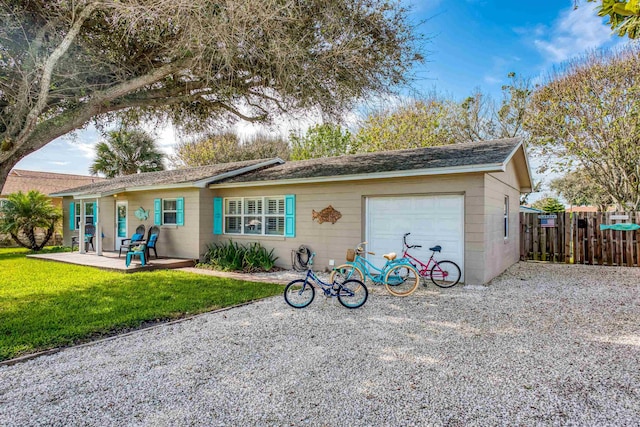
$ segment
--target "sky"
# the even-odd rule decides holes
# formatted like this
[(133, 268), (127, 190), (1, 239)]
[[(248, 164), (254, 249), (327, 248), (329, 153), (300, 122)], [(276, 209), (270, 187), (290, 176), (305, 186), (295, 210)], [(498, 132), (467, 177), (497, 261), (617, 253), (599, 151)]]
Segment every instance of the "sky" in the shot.
[[(580, 2), (580, 7), (574, 11), (573, 0), (534, 1), (446, 0), (403, 0), (404, 4), (411, 7), (411, 20), (428, 39), (424, 46), (427, 62), (414, 69), (415, 80), (413, 87), (425, 93), (435, 91), (459, 101), (470, 95), (478, 88), (499, 101), (501, 97), (500, 87), (508, 82), (507, 75), (510, 71), (536, 82), (543, 82), (548, 73), (565, 61), (595, 49), (621, 46), (626, 40), (613, 35), (603, 19), (594, 13), (595, 3)], [(15, 168), (22, 169), (86, 175), (95, 155), (94, 145), (104, 138), (96, 129), (90, 127), (58, 139), (20, 161)], [(169, 155), (180, 136), (169, 125), (163, 128), (147, 128), (155, 137), (161, 150)], [(292, 119), (280, 126), (280, 132), (286, 136), (290, 129), (303, 128), (309, 125)], [(241, 134), (249, 134), (258, 128), (240, 123), (235, 130)]]

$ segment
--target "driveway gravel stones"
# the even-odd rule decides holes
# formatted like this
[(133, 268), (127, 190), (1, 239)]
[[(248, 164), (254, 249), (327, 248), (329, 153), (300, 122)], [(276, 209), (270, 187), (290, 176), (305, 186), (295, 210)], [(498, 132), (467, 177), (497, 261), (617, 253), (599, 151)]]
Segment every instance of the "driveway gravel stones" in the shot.
[(374, 288), (365, 306), (351, 311), (319, 295), (307, 309), (298, 310), (288, 307), (281, 296), (100, 342), (0, 368), (0, 426), (80, 425), (115, 426), (212, 425), (334, 426), (411, 425), (602, 425), (633, 426), (640, 424), (640, 269), (527, 263), (518, 263), (487, 286), (459, 286), (443, 290), (430, 285), (407, 298), (391, 297), (381, 288)]

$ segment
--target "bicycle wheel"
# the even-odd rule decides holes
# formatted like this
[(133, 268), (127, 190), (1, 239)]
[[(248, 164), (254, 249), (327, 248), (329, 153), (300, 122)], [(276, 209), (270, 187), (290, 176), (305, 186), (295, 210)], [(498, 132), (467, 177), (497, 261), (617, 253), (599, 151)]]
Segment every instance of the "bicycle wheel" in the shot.
[(351, 308), (357, 308), (362, 306), (366, 301), (368, 297), (368, 290), (364, 284), (364, 283), (358, 280), (348, 280), (341, 284), (338, 293), (338, 300), (344, 307)]
[(452, 287), (458, 283), (461, 277), (461, 271), (458, 265), (454, 261), (440, 261), (435, 263), (431, 270), (431, 281), (437, 286), (443, 288), (448, 288)]
[(295, 308), (303, 308), (309, 305), (314, 300), (315, 290), (311, 284), (307, 283), (302, 278), (291, 282), (285, 287), (284, 296), (286, 303)]
[(350, 264), (344, 264), (335, 268), (331, 273), (329, 280), (330, 283), (342, 283), (348, 280), (356, 280), (364, 282), (364, 276), (361, 270), (355, 266)]
[(385, 286), (388, 292), (395, 296), (407, 296), (413, 293), (419, 285), (420, 279), (419, 273), (414, 267), (404, 264), (398, 264), (389, 269), (385, 277)]

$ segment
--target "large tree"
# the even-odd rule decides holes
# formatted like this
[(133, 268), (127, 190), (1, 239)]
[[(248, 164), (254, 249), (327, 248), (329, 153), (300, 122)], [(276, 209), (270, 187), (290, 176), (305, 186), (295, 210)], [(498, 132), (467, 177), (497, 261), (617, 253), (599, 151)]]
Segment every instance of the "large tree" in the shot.
[[(16, 243), (21, 246), (33, 250), (40, 250), (47, 244), (54, 232), (56, 223), (63, 217), (61, 211), (53, 206), (49, 197), (37, 191), (33, 190), (26, 193), (20, 192), (9, 194), (5, 203), (0, 208), (0, 231), (9, 234)], [(36, 234), (38, 229), (44, 230), (44, 236), (38, 243)]]
[(285, 139), (281, 137), (275, 137), (264, 134), (256, 134), (243, 141), (234, 132), (225, 132), (221, 133), (214, 133), (205, 135), (192, 141), (182, 141), (175, 145), (175, 153), (170, 159), (173, 166), (178, 167), (192, 167), (239, 161), (271, 158), (278, 157), (284, 160), (289, 160), (289, 147)]
[(358, 151), (371, 152), (424, 147), (450, 144), (454, 142), (448, 126), (447, 115), (448, 111), (444, 102), (435, 98), (406, 103), (398, 107), (375, 112), (369, 115), (362, 124), (356, 135)]
[(572, 205), (581, 206), (585, 206), (589, 205), (597, 207), (599, 211), (605, 212), (612, 203), (612, 198), (601, 186), (596, 183), (592, 182), (588, 174), (582, 169), (568, 172), (561, 177), (552, 180), (550, 184), (550, 189), (562, 197)]
[(167, 119), (186, 130), (203, 127), (225, 120), (267, 121), (276, 113), (316, 107), (328, 115), (337, 115), (363, 97), (406, 83), (409, 69), (422, 58), (418, 52), (419, 37), (410, 23), (407, 10), (397, 2), (382, 0), (225, 0), (214, 2), (206, 0), (0, 0), (0, 189), (4, 184), (8, 172), (21, 159), (58, 137), (85, 126), (92, 121), (113, 119), (113, 114), (126, 114), (130, 120)]
[(291, 156), (292, 160), (302, 160), (314, 158), (337, 156), (356, 153), (357, 149), (355, 145), (355, 141), (348, 129), (344, 129), (338, 125), (327, 123), (311, 126), (304, 134), (293, 132), (290, 134), (289, 139), (291, 146)]
[(604, 189), (612, 198), (618, 209), (640, 209), (640, 97), (640, 49), (635, 48), (613, 53), (593, 53), (567, 64), (534, 92), (526, 123), (532, 137), (532, 143), (539, 148), (546, 159), (555, 161), (559, 167), (565, 170), (574, 164), (587, 173), (591, 181)]
[(122, 129), (108, 132), (105, 141), (99, 142), (96, 146), (96, 158), (90, 167), (89, 172), (94, 175), (101, 173), (108, 178), (145, 172), (159, 171), (165, 169), (163, 161), (165, 156), (157, 148), (154, 140), (147, 132), (136, 129), (126, 129)]

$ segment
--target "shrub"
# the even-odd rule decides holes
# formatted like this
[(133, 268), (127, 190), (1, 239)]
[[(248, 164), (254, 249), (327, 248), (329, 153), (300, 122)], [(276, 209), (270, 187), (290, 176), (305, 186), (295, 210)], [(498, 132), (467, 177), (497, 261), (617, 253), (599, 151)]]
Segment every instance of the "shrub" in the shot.
[(269, 251), (259, 243), (255, 242), (251, 243), (247, 246), (240, 245), (236, 242), (231, 241), (222, 243), (215, 243), (208, 245), (207, 251), (204, 255), (204, 264), (223, 271), (242, 271), (246, 272), (269, 271), (274, 267), (275, 262), (278, 258), (273, 255), (274, 250)]

